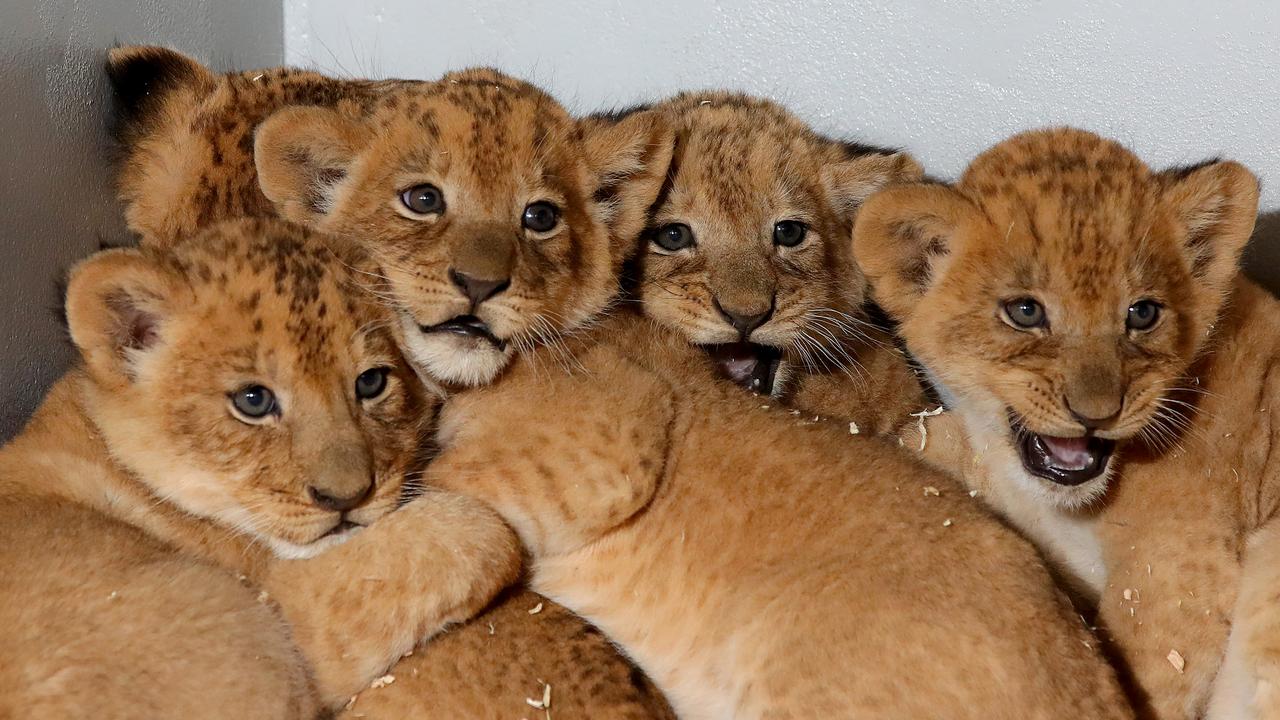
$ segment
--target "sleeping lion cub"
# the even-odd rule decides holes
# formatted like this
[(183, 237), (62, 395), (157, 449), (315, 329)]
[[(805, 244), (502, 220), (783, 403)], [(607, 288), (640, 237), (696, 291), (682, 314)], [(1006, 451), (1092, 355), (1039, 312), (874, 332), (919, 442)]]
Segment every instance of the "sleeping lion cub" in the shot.
[(1238, 260), (1254, 226), (1258, 182), (1243, 166), (1225, 161), (1155, 172), (1118, 144), (1079, 130), (1059, 129), (1017, 135), (978, 157), (956, 185), (924, 184), (888, 190), (868, 201), (856, 226), (855, 248), (881, 302), (899, 321), (907, 345), (934, 378), (954, 413), (931, 425), (926, 452), (943, 466), (961, 469), (979, 494), (1039, 544), (1067, 581), (1097, 608), (1102, 633), (1134, 682), (1136, 700), (1154, 717), (1169, 718), (1280, 716), (1280, 524), (1280, 490), (1274, 458), (1280, 355), (1280, 302), (1239, 274)]
[(396, 350), (387, 311), (351, 291), (353, 256), (343, 259), (296, 227), (245, 220), (215, 227), (163, 252), (150, 249), (104, 251), (75, 267), (66, 293), (67, 322), (81, 361), (54, 387), (23, 433), (0, 451), (0, 621), (6, 632), (0, 653), (0, 715), (47, 717), (157, 717), (312, 718), (321, 708), (340, 706), (420, 641), (474, 614), (518, 574), (520, 557), (514, 536), (491, 511), (465, 497), (431, 490), (394, 512), (419, 453), (432, 405)]
[[(726, 92), (688, 92), (652, 106), (653, 113), (674, 128), (676, 152), (661, 194), (649, 211), (647, 227), (636, 249), (634, 294), (645, 314), (707, 351), (728, 378), (761, 395), (778, 397), (808, 413), (842, 420), (865, 432), (891, 432), (924, 403), (920, 384), (887, 333), (869, 323), (864, 309), (866, 282), (854, 261), (848, 239), (858, 209), (869, 194), (890, 183), (920, 179), (920, 165), (906, 153), (841, 142), (819, 135), (783, 107), (766, 99)], [(629, 115), (599, 117), (603, 123)]]

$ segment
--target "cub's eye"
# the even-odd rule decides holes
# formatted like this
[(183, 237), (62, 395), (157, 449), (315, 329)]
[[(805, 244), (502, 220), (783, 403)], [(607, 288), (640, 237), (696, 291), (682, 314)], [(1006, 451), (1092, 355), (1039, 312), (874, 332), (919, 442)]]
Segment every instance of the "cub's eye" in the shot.
[(413, 213), (424, 215), (431, 214), (440, 214), (445, 210), (445, 204), (443, 194), (438, 188), (430, 184), (420, 184), (404, 190), (400, 196), (402, 204)]
[(1046, 325), (1046, 315), (1044, 307), (1037, 301), (1031, 298), (1019, 298), (1004, 303), (1003, 308), (1007, 318), (1016, 328), (1031, 329)]
[(654, 243), (663, 249), (672, 252), (691, 247), (695, 244), (693, 233), (687, 225), (678, 223), (672, 223), (659, 228), (655, 233), (652, 239)]
[(802, 243), (807, 234), (807, 226), (799, 221), (791, 220), (784, 220), (775, 224), (773, 231), (773, 241), (776, 245), (784, 247), (794, 247)]
[(542, 233), (551, 231), (558, 225), (560, 214), (559, 208), (548, 202), (540, 201), (529, 204), (523, 211), (522, 220), (523, 227), (533, 232)]
[(250, 385), (231, 393), (230, 398), (233, 408), (239, 415), (248, 420), (259, 420), (271, 414), (278, 412), (278, 406), (274, 393), (269, 389), (261, 385)]
[(1142, 331), (1151, 329), (1159, 319), (1161, 306), (1153, 300), (1140, 300), (1129, 307), (1126, 322), (1127, 330)]
[(355, 392), (358, 399), (365, 400), (376, 398), (386, 390), (389, 368), (372, 368), (364, 371), (355, 380)]

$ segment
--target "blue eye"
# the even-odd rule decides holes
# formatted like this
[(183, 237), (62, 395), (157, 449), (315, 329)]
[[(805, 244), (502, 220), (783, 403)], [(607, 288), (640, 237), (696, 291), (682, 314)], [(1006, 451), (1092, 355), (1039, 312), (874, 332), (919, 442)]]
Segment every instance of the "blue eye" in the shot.
[(278, 411), (278, 407), (274, 393), (269, 389), (261, 385), (249, 385), (232, 393), (230, 397), (234, 409), (241, 415), (250, 419), (260, 419)]
[(1031, 298), (1019, 298), (1004, 303), (1003, 308), (1007, 318), (1016, 328), (1031, 329), (1044, 326), (1046, 322), (1046, 313), (1042, 304)]
[(1126, 326), (1128, 330), (1143, 331), (1151, 329), (1159, 319), (1161, 309), (1159, 304), (1150, 300), (1141, 300), (1136, 302), (1128, 308)]
[(388, 368), (373, 368), (362, 372), (355, 380), (355, 390), (357, 398), (364, 400), (376, 398), (386, 391), (387, 384)]
[(784, 220), (775, 224), (773, 234), (773, 240), (776, 245), (787, 247), (794, 247), (800, 244), (805, 238), (807, 234), (807, 227), (803, 223), (793, 220)]
[(402, 204), (413, 213), (423, 215), (443, 213), (445, 204), (442, 192), (435, 185), (425, 184), (414, 186), (403, 191), (400, 196)]
[(693, 233), (687, 225), (680, 223), (672, 223), (659, 228), (653, 235), (652, 242), (665, 250), (673, 252), (690, 247), (695, 244)]

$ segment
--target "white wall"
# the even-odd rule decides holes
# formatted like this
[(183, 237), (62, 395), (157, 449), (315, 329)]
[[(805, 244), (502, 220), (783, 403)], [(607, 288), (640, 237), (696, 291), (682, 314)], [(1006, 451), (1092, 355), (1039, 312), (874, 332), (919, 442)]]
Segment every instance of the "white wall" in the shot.
[(913, 150), (932, 173), (953, 178), (974, 154), (1017, 130), (1049, 124), (1072, 123), (1121, 139), (1157, 167), (1221, 155), (1244, 161), (1264, 178), (1264, 208), (1280, 210), (1280, 10), (1278, 0), (1058, 0), (858, 0), (852, 1), (716, 0), (285, 0), (287, 61), (345, 74), (428, 78), (467, 64), (490, 64), (537, 81), (579, 111), (652, 99), (682, 88), (725, 87), (765, 94), (788, 104), (823, 131)]

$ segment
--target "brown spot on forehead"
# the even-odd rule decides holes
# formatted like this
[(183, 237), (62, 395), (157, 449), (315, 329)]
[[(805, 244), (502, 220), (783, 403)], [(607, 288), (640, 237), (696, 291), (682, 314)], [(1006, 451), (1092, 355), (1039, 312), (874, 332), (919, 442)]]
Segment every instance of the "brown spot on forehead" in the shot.
[[(333, 307), (359, 308), (349, 302), (348, 294), (357, 292), (341, 259), (322, 242), (302, 229), (276, 222), (252, 220), (216, 226), (188, 242), (176, 245), (169, 261), (184, 275), (196, 294), (196, 302), (215, 308), (229, 306), (244, 310), (243, 325), (264, 345), (286, 345), (304, 374), (323, 376), (336, 367), (359, 318), (332, 312)], [(271, 343), (272, 333), (282, 329), (286, 335)]]

